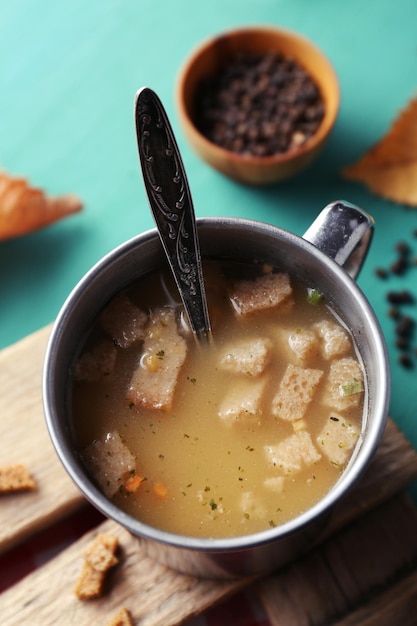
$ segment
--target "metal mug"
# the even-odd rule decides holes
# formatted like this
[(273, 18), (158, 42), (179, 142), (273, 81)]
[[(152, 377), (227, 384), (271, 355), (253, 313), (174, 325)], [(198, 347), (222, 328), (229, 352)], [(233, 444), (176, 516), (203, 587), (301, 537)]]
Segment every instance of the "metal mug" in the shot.
[(339, 201), (329, 205), (322, 211), (302, 238), (270, 224), (245, 219), (217, 217), (197, 219), (202, 257), (258, 259), (284, 270), (320, 291), (334, 311), (342, 318), (352, 334), (365, 368), (367, 384), (362, 432), (350, 462), (338, 481), (324, 498), (304, 513), (281, 525), (252, 535), (216, 539), (182, 536), (151, 527), (123, 512), (101, 493), (83, 465), (73, 435), (69, 396), (69, 371), (97, 315), (112, 296), (141, 276), (165, 264), (166, 260), (156, 229), (146, 232), (126, 242), (107, 255), (90, 270), (74, 289), (62, 307), (51, 332), (44, 365), (43, 394), (47, 426), (55, 448), (66, 470), (87, 499), (108, 517), (116, 521), (140, 539), (150, 556), (181, 572), (205, 577), (222, 578), (269, 572), (293, 559), (312, 544), (324, 527), (334, 506), (355, 484), (371, 460), (385, 427), (390, 397), (390, 376), (386, 346), (378, 321), (368, 301), (354, 280), (362, 265), (372, 238), (374, 221), (367, 213), (348, 203)]

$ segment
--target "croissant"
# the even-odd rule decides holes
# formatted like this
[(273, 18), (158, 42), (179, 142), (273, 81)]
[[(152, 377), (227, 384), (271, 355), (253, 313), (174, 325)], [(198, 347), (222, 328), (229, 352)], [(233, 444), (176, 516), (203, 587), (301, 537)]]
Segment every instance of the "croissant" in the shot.
[(41, 189), (33, 188), (23, 177), (13, 177), (4, 172), (0, 172), (0, 241), (20, 236), (39, 229), (82, 209), (82, 202), (76, 195), (70, 194), (57, 197), (48, 197)]

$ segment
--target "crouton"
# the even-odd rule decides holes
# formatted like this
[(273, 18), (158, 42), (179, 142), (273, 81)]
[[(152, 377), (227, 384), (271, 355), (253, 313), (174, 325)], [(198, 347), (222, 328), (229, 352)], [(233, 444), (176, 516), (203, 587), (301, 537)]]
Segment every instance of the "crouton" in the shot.
[(73, 367), (73, 377), (75, 381), (98, 382), (110, 381), (114, 372), (117, 353), (117, 349), (113, 342), (109, 341), (102, 341), (91, 349), (83, 353)]
[(344, 465), (357, 441), (359, 436), (359, 431), (358, 427), (338, 413), (333, 412), (326, 421), (325, 425), (317, 437), (316, 441), (319, 448), (328, 458), (333, 464), (340, 465)]
[(247, 491), (242, 493), (240, 501), (240, 507), (245, 517), (251, 517), (255, 518), (260, 519), (264, 518), (266, 514), (266, 510), (264, 505), (257, 499), (254, 493), (250, 491)]
[(277, 307), (287, 310), (293, 304), (292, 295), (292, 289), (288, 273), (270, 273), (261, 276), (253, 280), (243, 280), (235, 283), (229, 296), (236, 315), (241, 316), (245, 316), (254, 312)]
[(321, 455), (316, 449), (309, 433), (305, 429), (291, 435), (277, 444), (264, 446), (264, 451), (268, 462), (271, 466), (281, 470), (286, 474), (298, 472), (304, 467), (307, 467), (317, 462), (321, 459)]
[(149, 409), (170, 410), (173, 402), (174, 394), (181, 368), (185, 360), (187, 352), (187, 345), (185, 339), (178, 333), (174, 309), (162, 307), (154, 311), (147, 326), (142, 357), (140, 363), (134, 372), (128, 390), (127, 397), (128, 401), (142, 406)]
[(272, 345), (271, 341), (267, 338), (253, 339), (243, 340), (227, 347), (222, 353), (219, 360), (219, 368), (225, 371), (237, 374), (245, 374), (249, 376), (257, 376), (262, 373), (266, 366), (270, 357), (270, 352)]
[(295, 421), (303, 418), (312, 399), (323, 374), (322, 370), (303, 368), (289, 364), (280, 383), (278, 391), (272, 402), (272, 413), (281, 419), (289, 421)]
[(133, 622), (130, 614), (128, 610), (123, 606), (111, 619), (107, 624), (107, 626), (133, 626)]
[(105, 572), (119, 562), (115, 555), (118, 545), (118, 539), (114, 536), (108, 533), (98, 533), (94, 541), (87, 546), (83, 552), (84, 559), (97, 571)]
[(148, 315), (137, 306), (124, 294), (119, 294), (113, 298), (100, 315), (99, 321), (103, 329), (116, 344), (118, 346), (122, 348), (127, 348), (135, 342), (144, 338), (145, 334), (145, 327), (148, 319)]
[(364, 377), (362, 369), (358, 361), (351, 357), (346, 357), (336, 361), (331, 364), (329, 374), (327, 378), (323, 399), (324, 404), (338, 410), (344, 410), (358, 406), (363, 397), (364, 385)]
[(264, 479), (263, 484), (267, 489), (275, 493), (282, 493), (284, 488), (285, 478), (282, 476), (273, 476)]
[(252, 380), (240, 379), (230, 386), (227, 393), (218, 410), (218, 416), (226, 422), (231, 423), (242, 420), (261, 418), (260, 405), (262, 396), (266, 382), (265, 378)]
[(135, 470), (136, 462), (134, 457), (126, 445), (122, 441), (118, 432), (113, 431), (108, 433), (103, 440), (95, 440), (83, 450), (82, 455), (85, 464), (97, 481), (103, 492), (108, 497), (112, 497), (125, 482), (125, 478), (126, 474)]
[(319, 341), (317, 335), (312, 330), (306, 329), (297, 329), (289, 332), (288, 337), (288, 345), (292, 352), (296, 357), (298, 362), (302, 365), (306, 365), (310, 359), (316, 356), (319, 352)]
[(74, 589), (74, 593), (79, 599), (86, 600), (99, 597), (102, 593), (106, 575), (109, 569), (118, 563), (118, 559), (115, 555), (118, 545), (118, 540), (114, 536), (107, 533), (99, 533), (84, 551), (84, 561)]
[(327, 320), (322, 321), (314, 324), (314, 328), (321, 340), (321, 352), (323, 357), (329, 360), (336, 357), (340, 357), (346, 355), (351, 349), (351, 341), (347, 331), (343, 329), (340, 325)]
[(35, 489), (37, 485), (33, 478), (31, 476), (25, 465), (21, 464), (15, 464), (0, 467), (0, 493), (8, 493), (20, 491), (29, 491)]

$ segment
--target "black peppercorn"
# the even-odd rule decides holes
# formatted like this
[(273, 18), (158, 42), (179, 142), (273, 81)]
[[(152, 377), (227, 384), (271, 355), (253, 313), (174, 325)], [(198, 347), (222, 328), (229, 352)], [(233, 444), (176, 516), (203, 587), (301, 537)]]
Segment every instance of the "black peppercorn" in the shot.
[(263, 157), (270, 156), (295, 149), (307, 141), (316, 131), (324, 116), (324, 105), (320, 92), (310, 76), (296, 61), (283, 55), (271, 53), (258, 55), (241, 53), (236, 55), (215, 75), (201, 84), (197, 94), (196, 107), (196, 124), (202, 134), (211, 141), (224, 148), (238, 153)]

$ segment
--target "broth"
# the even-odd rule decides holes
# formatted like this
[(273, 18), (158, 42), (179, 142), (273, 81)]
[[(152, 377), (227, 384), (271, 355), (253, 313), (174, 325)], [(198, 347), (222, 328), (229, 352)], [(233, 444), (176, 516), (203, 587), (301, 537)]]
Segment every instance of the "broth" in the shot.
[[(102, 489), (120, 508), (149, 525), (186, 536), (225, 537), (255, 533), (288, 521), (317, 503), (335, 484), (349, 460), (361, 432), (366, 380), (352, 337), (316, 291), (268, 266), (205, 261), (205, 279), (214, 339), (206, 345), (197, 345), (184, 323), (175, 285), (168, 274), (157, 271), (143, 278), (116, 297), (98, 319), (73, 372), (72, 405), (77, 441), (86, 464)], [(154, 400), (159, 388), (159, 403)]]

